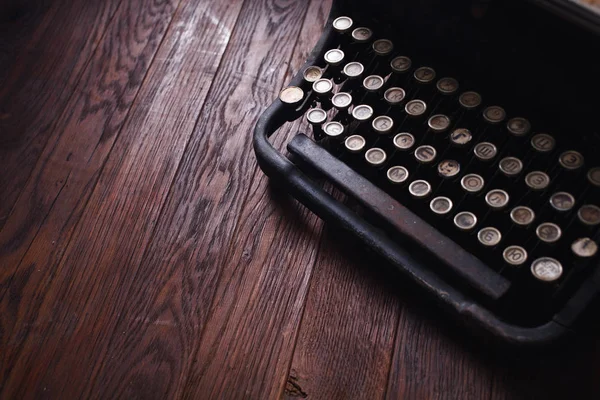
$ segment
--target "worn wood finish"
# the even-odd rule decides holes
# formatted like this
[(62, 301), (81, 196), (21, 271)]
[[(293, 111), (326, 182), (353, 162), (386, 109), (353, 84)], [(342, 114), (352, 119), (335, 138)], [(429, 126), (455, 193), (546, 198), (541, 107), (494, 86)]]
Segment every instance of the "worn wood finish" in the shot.
[[(71, 2), (36, 2), (32, 1), (14, 2), (7, 13), (16, 13), (15, 18), (0, 23), (7, 28), (2, 34), (2, 50), (6, 56), (3, 60), (0, 77), (0, 160), (2, 167), (0, 178), (0, 191), (2, 198), (0, 205), (0, 229), (4, 224), (19, 194), (28, 178), (54, 129), (56, 119), (65, 107), (90, 58), (96, 49), (121, 1), (117, 0), (93, 1), (75, 0)], [(15, 243), (20, 239), (17, 234)]]

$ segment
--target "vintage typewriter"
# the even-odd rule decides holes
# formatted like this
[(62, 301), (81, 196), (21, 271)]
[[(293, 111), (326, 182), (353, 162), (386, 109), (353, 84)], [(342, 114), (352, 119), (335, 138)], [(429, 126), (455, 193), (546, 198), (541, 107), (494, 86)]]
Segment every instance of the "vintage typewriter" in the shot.
[[(599, 16), (590, 5), (568, 1), (361, 1), (335, 0), (327, 23), (307, 62), (259, 119), (255, 128), (254, 147), (261, 169), (283, 188), (326, 221), (348, 230), (472, 327), (506, 343), (526, 345), (547, 345), (569, 333), (593, 303), (600, 287), (600, 122), (595, 119), (600, 114)], [(310, 128), (292, 138), (280, 152), (268, 140), (282, 125), (302, 118)], [(324, 181), (343, 192), (358, 209), (340, 201), (323, 189)]]

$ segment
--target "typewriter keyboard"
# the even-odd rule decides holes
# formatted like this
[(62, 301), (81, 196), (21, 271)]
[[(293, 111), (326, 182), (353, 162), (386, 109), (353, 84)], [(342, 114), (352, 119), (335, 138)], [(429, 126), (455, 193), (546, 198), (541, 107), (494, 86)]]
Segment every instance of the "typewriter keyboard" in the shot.
[(486, 102), (486, 96), (475, 87), (464, 87), (459, 77), (446, 74), (443, 67), (423, 63), (408, 53), (402, 42), (377, 33), (377, 26), (362, 26), (348, 17), (339, 17), (333, 23), (338, 39), (319, 62), (303, 71), (304, 82), (297, 87), (288, 87), (281, 92), (280, 99), (287, 104), (310, 104), (303, 116), (311, 125), (313, 139), (330, 154), (374, 184), (511, 283), (510, 307), (524, 311), (529, 321), (533, 313), (545, 318), (584, 280), (597, 261), (600, 232), (600, 160), (595, 146), (573, 138), (573, 133), (538, 130), (535, 120), (526, 115), (510, 115), (508, 106)]

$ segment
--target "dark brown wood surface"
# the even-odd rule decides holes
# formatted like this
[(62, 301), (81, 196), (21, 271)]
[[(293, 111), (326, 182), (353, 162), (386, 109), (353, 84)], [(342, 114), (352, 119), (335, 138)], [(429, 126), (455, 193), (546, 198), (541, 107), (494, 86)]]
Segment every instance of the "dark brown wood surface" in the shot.
[[(427, 399), (600, 398), (600, 347), (594, 339), (582, 340), (570, 354), (546, 355), (501, 354), (473, 341), (454, 323), (410, 287), (379, 267), (381, 261), (361, 250), (354, 239), (340, 234), (270, 184), (255, 162), (250, 135), (259, 115), (302, 64), (318, 38), (330, 8), (330, 0), (190, 0), (8, 1), (0, 3), (0, 398), (287, 399)], [(277, 145), (308, 126), (297, 121), (278, 134)]]

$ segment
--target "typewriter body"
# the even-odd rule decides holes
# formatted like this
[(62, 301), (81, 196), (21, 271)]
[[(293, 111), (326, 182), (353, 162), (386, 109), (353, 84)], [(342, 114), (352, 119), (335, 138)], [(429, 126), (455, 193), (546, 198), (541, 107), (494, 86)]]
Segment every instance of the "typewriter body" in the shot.
[[(263, 171), (321, 218), (349, 231), (471, 327), (514, 345), (546, 345), (566, 336), (595, 299), (600, 288), (600, 126), (596, 120), (600, 103), (598, 15), (586, 7), (568, 1), (440, 1), (404, 2), (335, 0), (326, 25), (309, 58), (258, 121), (254, 136), (254, 150)], [(287, 142), (287, 152), (276, 151), (269, 139), (282, 125), (303, 118), (310, 127)], [(323, 180), (341, 190), (359, 208), (358, 212), (323, 189)]]

